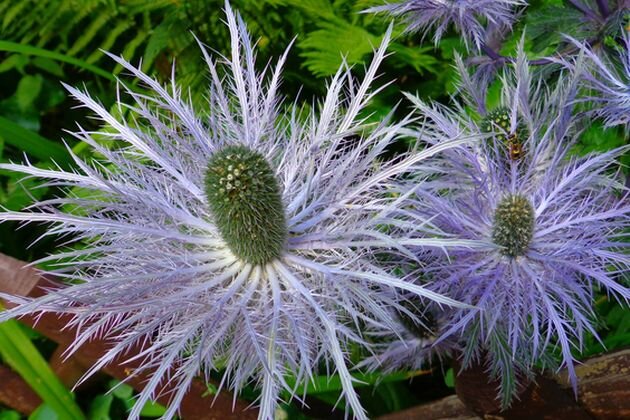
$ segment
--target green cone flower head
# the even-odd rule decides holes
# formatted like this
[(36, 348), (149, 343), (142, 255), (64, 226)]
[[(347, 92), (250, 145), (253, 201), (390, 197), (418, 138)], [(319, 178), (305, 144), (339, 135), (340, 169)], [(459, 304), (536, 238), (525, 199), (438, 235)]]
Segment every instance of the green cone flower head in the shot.
[(529, 247), (531, 242), (534, 229), (534, 210), (529, 200), (523, 196), (517, 195), (510, 195), (501, 200), (498, 204), (494, 214), (494, 221), (492, 234), (492, 238), (495, 244), (501, 246), (501, 251), (505, 256), (515, 257), (524, 255)]
[(271, 166), (262, 155), (245, 146), (240, 145), (226, 147), (214, 154), (209, 162), (205, 180), (206, 196), (219, 231), (233, 253), (242, 260), (255, 265), (267, 263), (280, 257), (287, 239), (287, 230), (283, 204), (277, 180)]
[(507, 146), (514, 142), (522, 143), (526, 141), (528, 134), (527, 130), (521, 118), (517, 116), (516, 128), (512, 130), (511, 115), (510, 110), (505, 107), (499, 107), (488, 113), (483, 119), (480, 124), (481, 131), (485, 133), (494, 133), (496, 140)]

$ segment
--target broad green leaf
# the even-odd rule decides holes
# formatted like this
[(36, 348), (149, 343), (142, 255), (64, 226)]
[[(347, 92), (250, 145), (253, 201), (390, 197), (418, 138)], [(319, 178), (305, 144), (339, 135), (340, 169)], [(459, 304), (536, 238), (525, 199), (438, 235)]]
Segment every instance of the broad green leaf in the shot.
[(44, 195), (48, 189), (40, 187), (40, 181), (33, 178), (27, 178), (23, 179), (24, 175), (15, 173), (11, 173), (10, 178), (7, 184), (6, 189), (0, 196), (0, 202), (7, 210), (18, 211), (23, 209)]
[(114, 398), (110, 393), (105, 395), (99, 395), (94, 398), (91, 403), (89, 412), (88, 416), (89, 420), (110, 420), (109, 412)]
[(110, 73), (102, 69), (77, 58), (66, 55), (56, 52), (29, 45), (25, 45), (8, 41), (0, 41), (0, 51), (12, 52), (48, 58), (58, 61), (65, 62), (72, 65), (89, 71), (108, 80), (115, 81), (115, 77)]
[(67, 96), (64, 88), (57, 82), (51, 82), (50, 80), (44, 79), (43, 89), (36, 103), (40, 111), (46, 111), (59, 105), (65, 100)]
[(112, 380), (108, 383), (111, 389), (111, 394), (118, 398), (123, 400), (127, 400), (133, 397), (133, 388), (129, 385), (121, 382), (117, 380)]
[(41, 115), (39, 111), (34, 107), (29, 107), (23, 111), (17, 103), (17, 96), (14, 95), (1, 101), (0, 102), (0, 116), (27, 130), (34, 132), (38, 132), (41, 127), (40, 121)]
[(29, 59), (27, 56), (20, 54), (12, 54), (0, 63), (0, 73), (2, 73), (14, 69), (14, 68), (21, 72), (23, 71), (25, 66), (29, 63)]
[(150, 401), (148, 401), (140, 412), (140, 416), (154, 418), (163, 416), (166, 412), (166, 408), (158, 403)]
[(51, 159), (61, 166), (65, 166), (71, 159), (66, 149), (60, 144), (47, 139), (38, 134), (26, 129), (6, 118), (0, 116), (0, 134), (6, 143), (15, 147), (40, 160), (47, 161)]
[(40, 69), (60, 78), (64, 78), (64, 73), (63, 69), (59, 63), (51, 59), (44, 57), (35, 57), (31, 60), (31, 64)]
[(17, 412), (12, 410), (0, 410), (0, 420), (19, 420), (21, 419), (21, 415)]
[(365, 405), (369, 412), (376, 417), (387, 413), (399, 411), (413, 405), (416, 401), (413, 394), (406, 385), (406, 383), (400, 382), (381, 384), (377, 384), (373, 390), (369, 390), (370, 394), (375, 396), (370, 401), (366, 401)]
[(444, 381), (447, 387), (452, 388), (454, 388), (455, 384), (455, 381), (453, 368), (449, 368), (446, 373), (444, 377)]
[(17, 103), (20, 109), (23, 111), (32, 106), (42, 90), (43, 78), (39, 73), (35, 75), (26, 75), (19, 81), (15, 95), (16, 95)]
[(43, 404), (35, 410), (28, 418), (28, 420), (65, 420), (65, 418), (58, 415), (56, 411), (52, 407), (47, 404)]
[(583, 133), (580, 139), (581, 150), (578, 152), (581, 154), (586, 154), (592, 152), (605, 152), (624, 145), (626, 142), (625, 136), (618, 130), (613, 128), (609, 129), (604, 128), (601, 122), (597, 121), (593, 121)]

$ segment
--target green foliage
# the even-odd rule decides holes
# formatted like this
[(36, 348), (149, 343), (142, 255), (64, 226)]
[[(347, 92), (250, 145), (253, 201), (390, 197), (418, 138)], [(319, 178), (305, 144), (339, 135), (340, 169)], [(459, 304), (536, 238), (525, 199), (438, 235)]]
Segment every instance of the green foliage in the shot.
[[(298, 39), (298, 45), (305, 60), (303, 66), (316, 76), (323, 77), (333, 75), (343, 62), (352, 65), (364, 63), (369, 54), (378, 46), (387, 27), (386, 21), (374, 19), (372, 15), (359, 13), (373, 2), (343, 0), (339, 1), (323, 0), (279, 0), (278, 4), (301, 9), (310, 19), (305, 24), (312, 29), (305, 36)], [(394, 34), (390, 48), (393, 53), (392, 64), (398, 68), (410, 67), (419, 73), (428, 72), (437, 73), (436, 65), (439, 61), (429, 53), (430, 47), (418, 48), (417, 45), (408, 46), (398, 30)]]
[[(355, 387), (366, 387), (394, 382), (406, 381), (418, 376), (426, 374), (428, 372), (421, 370), (416, 371), (400, 372), (396, 372), (385, 375), (377, 373), (357, 373), (352, 376), (357, 380)], [(340, 392), (342, 389), (341, 378), (337, 375), (330, 376), (322, 375), (313, 378), (306, 387), (298, 384), (297, 391), (297, 396), (305, 393), (309, 395), (317, 395)], [(286, 379), (288, 386), (295, 386), (293, 377), (288, 376)]]
[(626, 141), (621, 129), (605, 129), (600, 121), (593, 121), (583, 132), (580, 140), (579, 151), (580, 154), (585, 154), (595, 152), (606, 152), (624, 145)]
[(43, 161), (50, 160), (55, 162), (60, 165), (65, 166), (70, 162), (70, 157), (65, 148), (57, 142), (51, 141), (19, 125), (4, 117), (0, 117), (0, 132), (4, 141), (18, 148), (36, 158)]
[[(108, 384), (109, 392), (96, 395), (91, 401), (88, 413), (89, 420), (115, 420), (124, 416), (133, 406), (135, 402), (134, 390), (128, 385), (112, 379)], [(166, 411), (165, 407), (157, 403), (149, 401), (145, 405), (140, 413), (143, 418), (157, 418), (163, 416)]]
[(339, 19), (333, 19), (328, 22), (322, 22), (319, 29), (310, 33), (298, 44), (303, 50), (302, 56), (306, 58), (304, 65), (314, 74), (320, 76), (329, 76), (335, 73), (344, 59), (349, 64), (355, 64), (361, 62), (373, 49), (380, 41), (379, 37), (373, 35), (364, 29)]
[(8, 321), (0, 325), (0, 354), (5, 362), (21, 375), (24, 379), (42, 399), (46, 404), (47, 408), (41, 407), (41, 414), (35, 414), (30, 418), (37, 419), (49, 418), (45, 412), (52, 410), (60, 420), (77, 420), (85, 418), (82, 411), (76, 404), (71, 394), (54, 374), (37, 349), (21, 329), (17, 321)]
[(445, 384), (450, 388), (454, 388), (455, 384), (455, 377), (453, 368), (449, 368), (446, 372), (444, 379)]
[(21, 418), (20, 414), (17, 412), (12, 410), (8, 410), (0, 408), (0, 420), (20, 420)]
[(550, 6), (532, 12), (527, 14), (527, 28), (528, 36), (532, 41), (532, 52), (539, 53), (557, 47), (563, 40), (563, 34), (569, 35), (581, 39), (587, 38), (593, 35), (593, 30), (584, 24), (583, 16), (579, 11), (558, 6)]
[(114, 397), (112, 394), (107, 394), (105, 395), (97, 395), (91, 402), (88, 416), (90, 420), (110, 420), (110, 415), (109, 415)]
[(11, 56), (2, 64), (4, 72), (9, 69), (14, 61), (19, 69), (23, 70), (25, 62), (25, 56), (36, 56), (32, 63), (41, 69), (58, 76), (63, 76), (63, 69), (54, 61), (66, 62), (76, 67), (85, 69), (104, 78), (114, 81), (115, 79), (110, 73), (91, 64), (67, 54), (63, 54), (37, 47), (6, 41), (0, 41), (0, 51), (11, 52), (22, 55)]
[(610, 300), (604, 295), (597, 298), (595, 307), (598, 317), (599, 322), (598, 329), (601, 340), (596, 339), (592, 336), (587, 336), (585, 344), (585, 349), (581, 354), (575, 356), (586, 357), (603, 353), (607, 351), (611, 351), (627, 347), (630, 342), (630, 311), (625, 307), (621, 306), (616, 302)]
[[(33, 412), (28, 418), (28, 420), (65, 420), (66, 418), (61, 415), (51, 406), (45, 403), (44, 403)], [(68, 420), (73, 420), (73, 417), (67, 417)]]

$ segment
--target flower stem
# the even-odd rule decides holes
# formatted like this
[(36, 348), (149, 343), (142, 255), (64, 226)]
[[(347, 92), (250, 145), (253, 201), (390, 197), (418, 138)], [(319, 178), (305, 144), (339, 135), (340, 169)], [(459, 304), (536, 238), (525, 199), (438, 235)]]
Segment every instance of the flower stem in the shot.
[(482, 43), (481, 47), (481, 51), (489, 57), (493, 59), (494, 60), (499, 60), (503, 58), (503, 56), (485, 43)]
[(547, 58), (540, 58), (542, 59), (530, 60), (529, 61), (529, 65), (533, 65), (536, 66), (549, 64), (554, 63), (554, 61)]
[(610, 14), (610, 9), (607, 0), (597, 0), (597, 4), (601, 14), (604, 18), (608, 17)]
[[(490, 58), (495, 61), (507, 62), (511, 63), (515, 61), (515, 57), (506, 56), (502, 55), (495, 50), (491, 47), (484, 43), (481, 46), (481, 51)], [(553, 62), (552, 60), (545, 58), (534, 60), (530, 60), (529, 63), (531, 65), (536, 65), (534, 66), (549, 64)]]

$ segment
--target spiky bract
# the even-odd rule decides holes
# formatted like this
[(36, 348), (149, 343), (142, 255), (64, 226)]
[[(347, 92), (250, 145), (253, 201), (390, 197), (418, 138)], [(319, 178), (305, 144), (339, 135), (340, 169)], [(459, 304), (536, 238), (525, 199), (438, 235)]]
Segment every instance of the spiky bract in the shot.
[(436, 305), (422, 303), (415, 299), (408, 300), (403, 297), (401, 302), (403, 307), (395, 312), (398, 323), (395, 332), (379, 330), (368, 332), (374, 343), (372, 350), (373, 355), (364, 359), (358, 366), (382, 372), (390, 372), (404, 370), (416, 371), (430, 366), (436, 358), (440, 362), (458, 349), (456, 340), (452, 338), (447, 338), (438, 343), (435, 342), (441, 334), (448, 312)]
[(570, 38), (573, 43), (579, 48), (583, 55), (572, 60), (558, 60), (563, 64), (571, 69), (584, 81), (585, 95), (579, 100), (591, 102), (593, 109), (591, 115), (602, 118), (606, 126), (622, 126), (630, 133), (630, 31), (622, 28), (622, 41), (615, 54), (607, 56), (596, 50), (585, 42), (581, 42)]
[(397, 3), (387, 4), (371, 8), (366, 12), (385, 12), (395, 16), (402, 16), (409, 32), (421, 32), (424, 36), (433, 29), (433, 40), (437, 44), (451, 24), (461, 33), (466, 44), (473, 43), (478, 50), (484, 42), (486, 35), (486, 26), (496, 27), (508, 30), (514, 19), (514, 9), (527, 3), (523, 0), (405, 0)]
[(429, 277), (432, 289), (478, 307), (479, 311), (451, 310), (439, 340), (458, 339), (464, 368), (483, 358), (491, 374), (501, 380), (501, 397), (504, 405), (509, 404), (518, 387), (518, 381), (538, 368), (554, 364), (556, 349), (575, 386), (574, 351), (581, 348), (586, 332), (596, 334), (593, 324), (594, 291), (601, 288), (625, 302), (630, 296), (630, 290), (625, 286), (623, 277), (630, 269), (628, 234), (630, 230), (630, 197), (614, 161), (628, 148), (621, 148), (598, 155), (576, 156), (572, 149), (580, 136), (571, 113), (579, 80), (562, 75), (556, 89), (550, 89), (532, 77), (521, 47), (517, 62), (504, 72), (501, 105), (507, 109), (513, 130), (520, 117), (529, 134), (525, 142), (525, 154), (521, 160), (503, 159), (499, 140), (487, 140), (476, 118), (469, 116), (467, 109), (478, 109), (485, 115), (484, 93), (476, 90), (466, 71), (462, 70), (463, 93), (471, 106), (467, 108), (456, 104), (454, 110), (435, 104), (430, 106), (411, 96), (426, 122), (418, 131), (419, 140), (432, 144), (463, 137), (480, 138), (475, 144), (446, 152), (418, 172), (421, 183), (415, 186), (415, 199), (410, 205), (422, 220), (431, 219), (431, 225), (417, 228), (418, 234), (443, 232), (444, 237), (469, 241), (467, 245), (436, 249), (434, 253), (419, 252), (418, 256), (426, 261), (425, 275)]
[[(451, 146), (442, 145), (393, 161), (380, 159), (384, 151), (398, 138), (407, 121), (392, 126), (387, 119), (368, 127), (362, 117), (365, 104), (379, 91), (369, 87), (385, 54), (389, 31), (362, 81), (355, 80), (345, 66), (328, 83), (327, 95), (311, 114), (288, 104), (284, 113), (278, 93), (284, 57), (261, 73), (256, 70), (254, 49), (240, 18), (226, 9), (232, 44), (231, 56), (220, 69), (202, 47), (209, 69), (209, 89), (203, 113), (195, 110), (173, 81), (167, 89), (122, 58), (113, 58), (144, 85), (142, 94), (130, 89), (118, 94), (134, 105), (117, 104), (129, 118), (123, 122), (82, 91), (68, 87), (71, 94), (109, 126), (97, 134), (80, 128), (75, 137), (93, 148), (99, 160), (86, 162), (75, 155), (76, 171), (45, 169), (30, 165), (4, 164), (1, 168), (47, 179), (69, 190), (69, 196), (37, 203), (29, 211), (0, 213), (0, 220), (53, 223), (46, 235), (64, 235), (80, 242), (78, 246), (44, 259), (59, 264), (54, 274), (71, 280), (66, 288), (35, 300), (10, 297), (19, 306), (0, 315), (2, 320), (22, 314), (50, 311), (74, 314), (72, 324), (80, 329), (70, 353), (87, 340), (106, 337), (112, 345), (89, 373), (93, 373), (138, 344), (144, 346), (145, 361), (138, 369), (152, 374), (129, 416), (136, 419), (147, 400), (155, 397), (165, 377), (174, 385), (166, 418), (174, 415), (194, 376), (209, 378), (212, 371), (224, 374), (220, 385), (238, 392), (250, 382), (260, 387), (260, 418), (273, 418), (281, 390), (298, 399), (285, 375), (292, 375), (291, 383), (305, 385), (313, 375), (337, 372), (343, 386), (343, 393), (356, 418), (365, 418), (345, 360), (348, 343), (365, 344), (352, 325), (394, 326), (394, 316), (383, 308), (397, 308), (395, 289), (452, 304), (450, 300), (393, 276), (394, 254), (408, 252), (385, 229), (402, 200), (392, 192), (400, 178), (422, 159)], [(272, 237), (269, 252), (263, 252), (261, 242), (248, 250), (247, 227)], [(392, 254), (388, 264), (374, 264), (372, 254)], [(229, 155), (238, 149), (243, 153), (230, 171)], [(227, 189), (229, 173), (244, 184)], [(236, 200), (224, 207), (216, 205), (220, 197)], [(256, 203), (248, 208), (247, 193), (250, 189)], [(228, 212), (241, 219), (228, 220)]]

